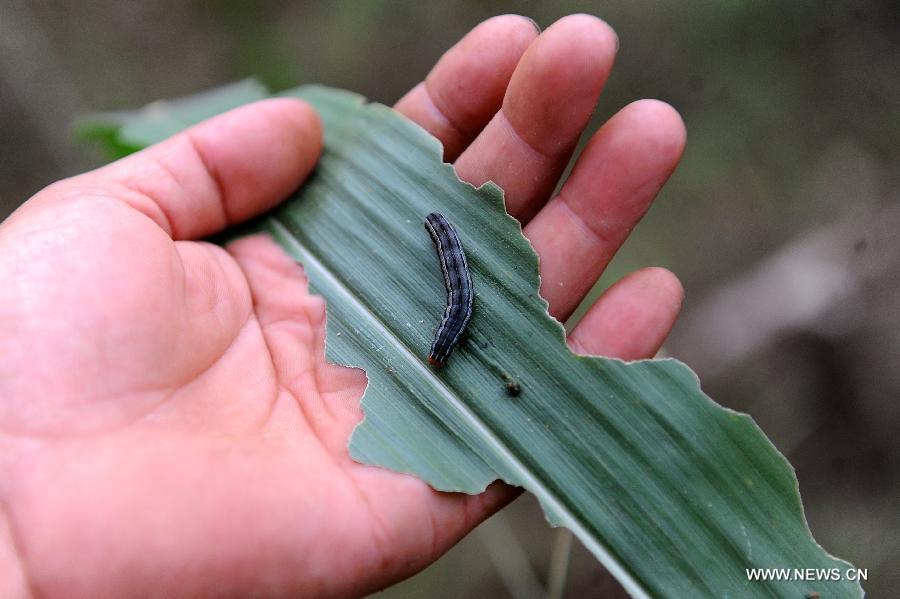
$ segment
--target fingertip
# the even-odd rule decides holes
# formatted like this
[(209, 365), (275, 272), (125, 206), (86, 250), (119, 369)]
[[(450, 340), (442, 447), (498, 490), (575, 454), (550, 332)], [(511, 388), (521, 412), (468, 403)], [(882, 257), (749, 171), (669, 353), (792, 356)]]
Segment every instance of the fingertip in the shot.
[(590, 15), (571, 15), (558, 20), (545, 30), (530, 46), (523, 56), (513, 75), (503, 103), (503, 113), (523, 140), (536, 150), (544, 154), (553, 156), (569, 151), (591, 115), (612, 68), (617, 46), (617, 38), (611, 27), (603, 21)]
[(618, 37), (613, 28), (604, 20), (594, 15), (586, 13), (576, 13), (569, 15), (563, 16), (552, 24), (548, 29), (565, 27), (568, 31), (573, 32), (581, 31), (586, 36), (601, 40), (605, 43), (612, 42), (617, 48), (618, 42)]
[(287, 197), (312, 171), (321, 153), (323, 145), (323, 128), (320, 118), (310, 105), (298, 99), (288, 98), (276, 98), (264, 100), (236, 109), (212, 119), (186, 132), (210, 172), (217, 178), (222, 191), (219, 199), (225, 210), (228, 223), (241, 222), (269, 209)]
[(506, 42), (519, 46), (528, 44), (535, 39), (541, 30), (537, 23), (531, 18), (516, 14), (504, 14), (489, 18), (475, 27), (471, 33), (478, 32), (478, 35), (497, 34), (501, 35)]
[[(507, 14), (493, 17), (479, 24), (445, 54), (426, 79), (429, 88), (439, 101), (452, 91), (458, 93), (453, 87), (463, 86), (468, 78), (478, 76), (481, 85), (493, 83), (492, 95), (494, 100), (488, 115), (484, 109), (484, 102), (464, 102), (465, 98), (444, 98), (467, 110), (458, 110), (464, 122), (475, 122), (491, 116), (499, 108), (507, 85), (524, 53), (539, 36), (533, 21), (519, 15)], [(457, 79), (451, 88), (446, 80), (449, 71), (455, 73)]]
[(656, 296), (658, 306), (668, 308), (673, 322), (680, 310), (684, 299), (684, 288), (679, 278), (668, 269), (661, 267), (646, 267), (635, 272), (628, 276), (639, 280), (647, 292)]
[(323, 146), (323, 125), (320, 117), (312, 105), (303, 100), (296, 98), (274, 98), (260, 102), (260, 105), (272, 112), (275, 119), (283, 119), (288, 130), (293, 132), (294, 136), (302, 146), (302, 151), (306, 154), (312, 154), (317, 157)]
[(537, 34), (541, 34), (542, 30), (541, 26), (533, 19), (529, 17), (525, 16), (523, 18), (527, 19), (531, 24)]
[(687, 134), (684, 122), (679, 112), (669, 104), (663, 101), (654, 99), (642, 99), (633, 102), (624, 107), (620, 113), (634, 123), (640, 135), (634, 135), (644, 140), (645, 144), (651, 144), (664, 154), (677, 162), (683, 153), (685, 147)]
[[(283, 163), (286, 171), (295, 173), (293, 182), (294, 186), (311, 171), (321, 153), (323, 146), (323, 126), (319, 115), (311, 105), (301, 99), (293, 98), (273, 98), (256, 102), (225, 114), (202, 125), (217, 132), (238, 133), (231, 128), (243, 130), (256, 129), (255, 133), (247, 133), (247, 141), (258, 143), (267, 141), (274, 145), (272, 151), (285, 154), (278, 156), (278, 162)], [(217, 119), (230, 120), (229, 126), (222, 127)]]
[(324, 148), (324, 126), (318, 113), (311, 105), (301, 99), (283, 98), (271, 100), (278, 110), (283, 111), (284, 117), (289, 123), (287, 128), (288, 132), (292, 131), (298, 158), (296, 171), (300, 178), (298, 184), (304, 180), (314, 168)]
[(680, 310), (684, 294), (682, 285), (676, 276), (666, 269), (652, 266), (633, 272), (611, 286), (594, 304), (569, 337), (569, 343), (573, 350), (583, 354), (612, 356), (627, 360), (649, 358), (656, 354), (674, 325)]
[(599, 60), (611, 67), (619, 46), (618, 37), (613, 28), (605, 21), (595, 16), (582, 13), (570, 15), (560, 18), (544, 31), (542, 35), (549, 37), (557, 37), (559, 46), (556, 51), (565, 53), (572, 57), (580, 56), (589, 59)]
[[(672, 106), (659, 100), (643, 99), (631, 103), (622, 108), (594, 134), (580, 157), (564, 190), (571, 198), (583, 198), (579, 203), (588, 205), (584, 199), (592, 197), (590, 189), (597, 189), (597, 173), (605, 173), (611, 181), (604, 181), (607, 198), (615, 198), (616, 204), (627, 208), (624, 218), (630, 229), (674, 170), (684, 152), (686, 140), (686, 129), (680, 115)], [(619, 227), (617, 220), (609, 218), (609, 200), (601, 208), (606, 211), (605, 223)]]
[(445, 161), (455, 160), (500, 108), (507, 86), (522, 55), (538, 35), (533, 22), (518, 15), (500, 15), (480, 23), (444, 54), (422, 83), (415, 87), (395, 104), (395, 109), (427, 130), (443, 143)]

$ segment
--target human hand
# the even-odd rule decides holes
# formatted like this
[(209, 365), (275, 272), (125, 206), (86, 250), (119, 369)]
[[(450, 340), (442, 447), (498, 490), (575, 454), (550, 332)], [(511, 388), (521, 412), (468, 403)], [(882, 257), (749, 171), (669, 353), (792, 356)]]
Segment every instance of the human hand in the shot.
[[(359, 420), (365, 373), (327, 364), (324, 359), (324, 302), (308, 293), (302, 270), (266, 237), (245, 238), (224, 249), (197, 240), (275, 206), (309, 174), (321, 150), (321, 125), (310, 108), (294, 100), (270, 100), (232, 111), (126, 159), (43, 189), (0, 226), (0, 506), (0, 594), (50, 597), (360, 595), (410, 575), (432, 562), (472, 528), (515, 496), (515, 490), (498, 483), (479, 496), (439, 493), (413, 477), (354, 463), (346, 451), (348, 436)], [(539, 36), (528, 19), (506, 15), (484, 22), (444, 56), (425, 81), (399, 101), (396, 108), (441, 139), (461, 178), (476, 184), (492, 179), (505, 189), (508, 209), (521, 220), (541, 259), (542, 293), (555, 317), (565, 319), (584, 296), (672, 171), (684, 146), (684, 129), (675, 111), (660, 102), (642, 101), (625, 107), (595, 134), (558, 197), (548, 201), (607, 78), (618, 42), (607, 25), (587, 15), (564, 18)], [(648, 268), (623, 279), (600, 298), (568, 338), (575, 351), (634, 359), (654, 355), (674, 322), (683, 294), (673, 274)]]

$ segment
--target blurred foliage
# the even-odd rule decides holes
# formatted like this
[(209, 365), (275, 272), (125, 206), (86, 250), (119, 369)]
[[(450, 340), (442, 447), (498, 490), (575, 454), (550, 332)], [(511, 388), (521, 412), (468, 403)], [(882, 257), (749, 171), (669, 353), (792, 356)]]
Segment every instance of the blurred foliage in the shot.
[[(441, 54), (481, 20), (506, 11), (527, 14), (544, 27), (571, 11), (600, 15), (616, 28), (622, 44), (616, 64), (591, 129), (629, 102), (646, 96), (667, 100), (681, 112), (688, 128), (688, 147), (681, 166), (599, 284), (598, 291), (630, 269), (653, 264), (671, 267), (685, 282), (687, 315), (718, 287), (794, 239), (825, 225), (899, 203), (900, 193), (900, 6), (895, 0), (865, 1), (683, 0), (524, 1), (472, 0), (437, 3), (381, 0), (334, 2), (274, 2), (146, 0), (140, 3), (6, 0), (0, 7), (0, 129), (9, 148), (0, 161), (0, 215), (8, 211), (46, 183), (98, 163), (101, 158), (72, 143), (66, 125), (83, 113), (131, 108), (156, 98), (177, 97), (254, 75), (276, 89), (311, 81), (351, 89), (389, 105), (420, 80)], [(714, 397), (732, 398), (733, 407), (751, 412), (796, 466), (813, 533), (827, 549), (871, 571), (865, 588), (874, 596), (886, 596), (900, 584), (900, 525), (895, 505), (900, 485), (898, 445), (894, 437), (900, 393), (898, 283), (883, 281), (848, 308), (860, 322), (831, 339), (802, 331), (772, 341), (764, 355), (751, 356), (737, 374), (706, 377), (703, 363), (690, 361)], [(477, 534), (420, 577), (389, 591), (393, 596), (464, 596), (505, 595), (496, 567), (486, 567), (485, 550)], [(520, 501), (507, 514), (539, 577), (544, 575), (551, 538), (537, 511)], [(571, 596), (595, 596), (603, 574), (577, 550), (568, 589)], [(690, 331), (676, 328), (669, 350), (678, 357), (691, 356)]]

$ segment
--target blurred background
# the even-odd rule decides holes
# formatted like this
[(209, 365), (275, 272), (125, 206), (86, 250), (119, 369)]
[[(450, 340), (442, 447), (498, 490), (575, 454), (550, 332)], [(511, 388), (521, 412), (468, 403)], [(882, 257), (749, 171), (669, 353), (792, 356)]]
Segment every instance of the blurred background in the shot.
[[(890, 596), (900, 584), (900, 235), (900, 5), (895, 0), (865, 1), (628, 0), (503, 2), (495, 0), (449, 2), (349, 1), (345, 2), (141, 1), (43, 2), (0, 0), (0, 218), (47, 183), (102, 163), (98, 150), (74, 140), (71, 123), (86, 112), (133, 108), (155, 99), (185, 95), (252, 75), (276, 90), (311, 81), (347, 88), (389, 105), (420, 80), (443, 52), (483, 19), (508, 11), (532, 16), (543, 28), (568, 12), (588, 12), (604, 18), (617, 30), (621, 43), (617, 64), (588, 133), (630, 101), (651, 96), (674, 104), (687, 122), (688, 144), (682, 165), (595, 290), (595, 295), (632, 268), (664, 265), (680, 275), (686, 289), (684, 314), (665, 350), (695, 368), (707, 392), (723, 405), (751, 414), (796, 469), (810, 528), (826, 550), (870, 571), (866, 590), (873, 596)], [(536, 597), (547, 583), (552, 563), (563, 564), (567, 537), (549, 529), (535, 501), (526, 496), (476, 531), (427, 571), (384, 592), (380, 597)], [(566, 597), (619, 597), (625, 593), (575, 540), (563, 589)]]

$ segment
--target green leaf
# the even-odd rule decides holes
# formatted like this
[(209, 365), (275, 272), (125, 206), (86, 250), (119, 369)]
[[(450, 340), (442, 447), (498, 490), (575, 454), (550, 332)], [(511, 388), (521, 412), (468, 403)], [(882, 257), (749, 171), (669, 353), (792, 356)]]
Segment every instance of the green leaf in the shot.
[[(803, 597), (815, 591), (826, 597), (858, 597), (863, 593), (857, 583), (792, 579), (778, 582), (749, 581), (747, 568), (820, 569), (812, 578), (842, 574), (851, 566), (828, 555), (812, 538), (804, 518), (793, 470), (748, 416), (719, 407), (701, 392), (696, 375), (676, 360), (626, 361), (574, 356), (565, 344), (563, 327), (547, 314), (546, 304), (538, 295), (537, 259), (517, 221), (505, 214), (501, 190), (490, 183), (476, 190), (458, 180), (451, 166), (442, 163), (440, 143), (390, 109), (345, 92), (310, 85), (284, 94), (304, 98), (316, 107), (325, 123), (325, 151), (313, 176), (288, 202), (242, 231), (266, 231), (306, 268), (312, 290), (327, 300), (327, 355), (330, 361), (364, 368), (370, 381), (362, 403), (366, 418), (351, 435), (350, 452), (359, 461), (417, 475), (439, 490), (475, 493), (497, 478), (525, 487), (539, 498), (551, 523), (569, 527), (634, 596)], [(445, 294), (433, 247), (422, 225), (425, 214), (439, 210), (456, 226), (469, 258), (477, 298), (468, 338), (442, 371), (425, 364), (431, 337), (444, 308)], [(168, 135), (183, 116), (174, 113), (158, 130), (140, 113), (122, 131), (130, 143), (150, 144)], [(512, 381), (522, 392), (513, 398), (506, 391)]]
[(268, 97), (269, 93), (263, 85), (252, 79), (247, 79), (187, 97), (170, 100), (159, 100), (135, 111), (99, 113), (82, 117), (76, 125), (76, 135), (83, 139), (99, 142), (110, 157), (118, 158), (173, 135), (189, 126), (226, 111)]

